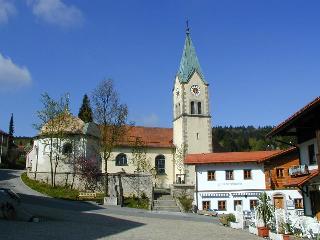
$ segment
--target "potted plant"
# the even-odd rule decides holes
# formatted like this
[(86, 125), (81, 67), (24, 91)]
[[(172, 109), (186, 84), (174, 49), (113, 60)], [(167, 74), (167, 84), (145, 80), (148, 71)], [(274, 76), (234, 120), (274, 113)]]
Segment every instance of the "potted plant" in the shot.
[(257, 216), (261, 219), (263, 223), (263, 227), (258, 227), (258, 235), (262, 237), (267, 237), (269, 236), (269, 232), (268, 223), (273, 217), (274, 209), (270, 202), (270, 197), (265, 193), (267, 192), (263, 192), (259, 197), (259, 201), (257, 206), (256, 208)]

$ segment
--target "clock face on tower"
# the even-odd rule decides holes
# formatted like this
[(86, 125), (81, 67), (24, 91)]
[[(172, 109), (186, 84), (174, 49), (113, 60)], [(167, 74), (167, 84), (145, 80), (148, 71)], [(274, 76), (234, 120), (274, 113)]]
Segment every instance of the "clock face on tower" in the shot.
[(179, 89), (177, 87), (176, 92), (176, 96), (179, 97), (180, 93)]
[(200, 87), (197, 85), (192, 85), (190, 89), (191, 93), (196, 96), (199, 96), (200, 94)]

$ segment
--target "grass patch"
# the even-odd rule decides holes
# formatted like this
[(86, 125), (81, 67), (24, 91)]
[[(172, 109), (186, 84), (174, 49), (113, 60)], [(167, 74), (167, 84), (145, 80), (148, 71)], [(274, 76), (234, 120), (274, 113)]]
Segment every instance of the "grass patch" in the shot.
[(79, 191), (75, 189), (71, 189), (70, 187), (66, 187), (58, 186), (54, 187), (48, 184), (41, 182), (28, 178), (27, 174), (25, 171), (21, 176), (22, 181), (28, 186), (34, 190), (52, 197), (57, 198), (69, 200), (78, 200)]
[(138, 197), (134, 195), (130, 197), (125, 197), (124, 200), (124, 206), (127, 207), (134, 208), (145, 209), (149, 209), (149, 200), (144, 194), (140, 197), (142, 198), (138, 198)]

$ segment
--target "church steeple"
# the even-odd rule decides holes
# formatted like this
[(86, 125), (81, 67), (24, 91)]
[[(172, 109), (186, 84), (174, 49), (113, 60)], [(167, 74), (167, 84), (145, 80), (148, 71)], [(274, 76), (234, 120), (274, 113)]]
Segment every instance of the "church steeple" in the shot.
[(180, 66), (177, 75), (181, 83), (187, 83), (190, 79), (195, 71), (196, 72), (197, 72), (202, 80), (206, 83), (201, 70), (200, 64), (197, 57), (195, 49), (192, 42), (190, 34), (190, 30), (187, 22), (186, 36), (182, 57), (180, 62)]

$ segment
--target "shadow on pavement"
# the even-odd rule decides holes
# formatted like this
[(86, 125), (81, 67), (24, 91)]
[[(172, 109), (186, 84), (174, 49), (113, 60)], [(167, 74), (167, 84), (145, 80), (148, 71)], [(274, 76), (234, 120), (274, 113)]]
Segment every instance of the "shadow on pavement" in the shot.
[(40, 196), (30, 195), (19, 193), (17, 194), (21, 197), (23, 205), (24, 204), (29, 204), (36, 205), (40, 207), (47, 207), (65, 210), (81, 211), (85, 211), (103, 209), (100, 206), (93, 203), (80, 201), (65, 200), (52, 198), (50, 197), (44, 197)]
[(17, 174), (19, 174), (17, 170), (4, 169), (0, 169), (0, 181), (5, 181), (15, 178), (17, 178)]
[(22, 207), (34, 215), (40, 218), (40, 223), (34, 223), (18, 221), (8, 221), (0, 219), (0, 239), (72, 239), (88, 239), (90, 240), (103, 238), (145, 225), (142, 223), (95, 213), (90, 211), (101, 209), (99, 206), (86, 202), (77, 202), (54, 199), (38, 196), (19, 194), (22, 199)]

